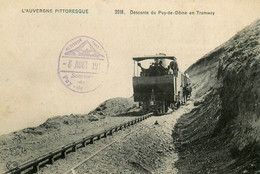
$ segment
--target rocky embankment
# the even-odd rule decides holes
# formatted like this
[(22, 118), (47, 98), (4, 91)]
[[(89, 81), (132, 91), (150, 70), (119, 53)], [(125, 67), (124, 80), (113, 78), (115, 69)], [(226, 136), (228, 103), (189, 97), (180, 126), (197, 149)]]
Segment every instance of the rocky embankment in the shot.
[(260, 173), (260, 75), (260, 19), (238, 33), (225, 43), (203, 57), (189, 68), (187, 72), (191, 78), (194, 85), (193, 98), (197, 101), (193, 104), (200, 105), (190, 113), (182, 116), (178, 121), (174, 128), (173, 135), (174, 143), (179, 154), (179, 159), (176, 164), (180, 173)]

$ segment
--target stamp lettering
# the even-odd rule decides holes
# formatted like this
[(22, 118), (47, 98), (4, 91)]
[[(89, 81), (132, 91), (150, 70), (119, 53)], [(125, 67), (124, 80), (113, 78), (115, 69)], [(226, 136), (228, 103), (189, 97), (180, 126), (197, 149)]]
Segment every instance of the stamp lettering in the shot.
[(82, 93), (86, 93), (94, 90), (98, 88), (101, 84), (106, 73), (108, 69), (108, 58), (106, 53), (104, 49), (100, 43), (94, 39), (90, 37), (84, 36), (80, 36), (73, 39), (66, 44), (65, 45), (60, 54), (58, 65), (58, 74), (62, 83), (71, 90), (75, 92)]
[(79, 69), (87, 69), (87, 61), (82, 61), (78, 60), (80, 61), (76, 61), (75, 65), (74, 70)]

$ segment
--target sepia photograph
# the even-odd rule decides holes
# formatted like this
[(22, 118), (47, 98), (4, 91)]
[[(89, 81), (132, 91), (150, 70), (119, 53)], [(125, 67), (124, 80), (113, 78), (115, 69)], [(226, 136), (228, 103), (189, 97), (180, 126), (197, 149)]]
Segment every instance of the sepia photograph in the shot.
[(60, 1), (54, 0), (0, 0), (0, 82), (0, 173), (9, 174), (125, 174), (260, 174), (260, 0), (231, 0), (193, 0), (179, 1), (175, 0), (153, 1), (95, 0), (91, 1), (71, 0)]

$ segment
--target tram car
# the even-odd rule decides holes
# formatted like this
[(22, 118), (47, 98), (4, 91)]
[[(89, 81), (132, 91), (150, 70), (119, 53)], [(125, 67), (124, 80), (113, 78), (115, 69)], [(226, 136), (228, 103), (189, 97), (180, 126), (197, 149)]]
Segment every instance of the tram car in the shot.
[(190, 78), (185, 74), (180, 72), (178, 66), (176, 58), (173, 56), (159, 55), (154, 56), (142, 57), (133, 57), (134, 65), (133, 87), (134, 95), (134, 101), (139, 103), (144, 113), (153, 112), (158, 115), (165, 114), (170, 107), (173, 110), (178, 108), (185, 101), (184, 90), (183, 92), (184, 87), (190, 84)]

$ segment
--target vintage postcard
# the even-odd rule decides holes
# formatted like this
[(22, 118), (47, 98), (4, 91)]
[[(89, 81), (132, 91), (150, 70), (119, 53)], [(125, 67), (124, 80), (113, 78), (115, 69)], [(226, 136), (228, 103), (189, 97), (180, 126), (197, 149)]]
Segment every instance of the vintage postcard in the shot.
[(259, 98), (259, 62), (260, 2), (256, 0), (218, 0), (190, 0), (184, 1), (170, 0), (140, 1), (104, 0), (86, 1), (0, 0), (0, 75), (1, 79), (0, 116), (0, 173), (156, 173), (260, 173), (259, 149), (260, 145)]

